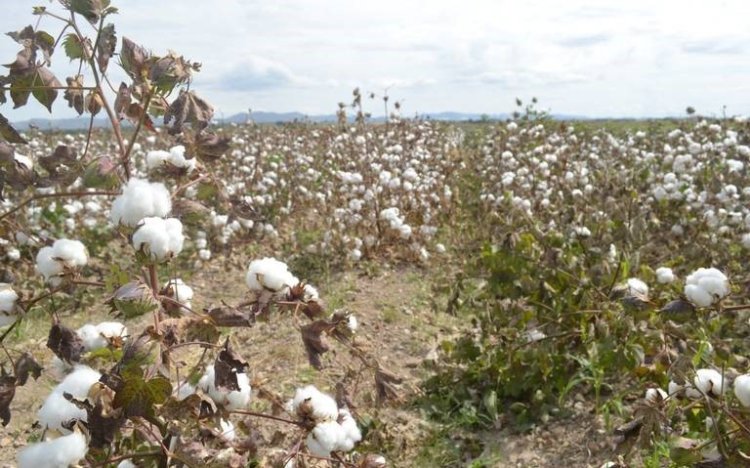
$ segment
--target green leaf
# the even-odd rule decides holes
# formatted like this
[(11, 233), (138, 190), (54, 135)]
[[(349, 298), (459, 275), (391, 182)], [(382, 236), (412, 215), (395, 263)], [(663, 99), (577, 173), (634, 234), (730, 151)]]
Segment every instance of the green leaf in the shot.
[(168, 379), (161, 377), (156, 377), (146, 381), (141, 375), (135, 372), (128, 372), (123, 375), (123, 386), (116, 394), (113, 403), (114, 408), (123, 408), (124, 414), (128, 417), (138, 416), (149, 417), (154, 415), (155, 406), (163, 403), (168, 399), (172, 392), (172, 386)]
[(0, 138), (4, 139), (10, 143), (26, 144), (27, 142), (10, 124), (8, 120), (0, 113)]
[(79, 14), (83, 16), (92, 23), (96, 23), (105, 10), (109, 7), (110, 0), (69, 0), (69, 7), (72, 12)]
[(26, 104), (31, 93), (31, 87), (33, 79), (31, 75), (17, 77), (12, 83), (10, 89), (11, 98), (14, 104), (14, 109), (20, 108)]
[(84, 46), (80, 40), (77, 34), (71, 33), (68, 33), (63, 40), (63, 47), (65, 51), (66, 55), (70, 60), (85, 59)]
[(48, 68), (44, 67), (37, 67), (33, 75), (33, 85), (32, 94), (36, 100), (47, 108), (51, 112), (52, 105), (58, 95), (58, 91), (54, 88), (63, 86), (62, 85)]

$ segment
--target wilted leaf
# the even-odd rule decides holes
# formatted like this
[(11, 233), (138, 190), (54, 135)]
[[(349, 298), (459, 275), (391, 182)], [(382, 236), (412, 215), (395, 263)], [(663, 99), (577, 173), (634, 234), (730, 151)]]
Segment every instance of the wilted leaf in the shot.
[(134, 81), (138, 83), (142, 82), (146, 75), (147, 69), (147, 62), (150, 57), (150, 53), (144, 48), (136, 44), (128, 38), (123, 37), (120, 55), (121, 65), (125, 71)]
[(97, 45), (97, 62), (101, 71), (106, 72), (110, 58), (114, 55), (117, 43), (114, 24), (109, 23), (101, 29)]
[(247, 327), (252, 326), (253, 322), (247, 313), (237, 308), (225, 305), (218, 307), (214, 307), (207, 311), (208, 314), (218, 327)]
[(7, 141), (11, 143), (26, 144), (27, 142), (10, 124), (10, 122), (0, 113), (0, 137)]
[(191, 124), (193, 128), (199, 131), (207, 127), (213, 116), (214, 111), (212, 106), (191, 91), (181, 91), (179, 97), (172, 102), (164, 116), (164, 121), (165, 125), (171, 125), (168, 131), (170, 135), (176, 135), (181, 133), (185, 124)]
[(220, 136), (212, 132), (201, 132), (195, 139), (194, 152), (199, 159), (206, 161), (214, 161), (222, 157), (230, 148), (231, 137)]
[(109, 6), (111, 0), (67, 0), (69, 7), (72, 11), (85, 17), (90, 22), (94, 24), (98, 22), (100, 17)]
[[(33, 67), (36, 59), (36, 52), (41, 49), (43, 54), (43, 63), (49, 65), (51, 56), (54, 51), (54, 47), (55, 39), (48, 33), (42, 30), (36, 31), (34, 27), (30, 25), (17, 32), (10, 32), (6, 34), (10, 37), (24, 48), (24, 55), (27, 62), (26, 66)], [(11, 65), (11, 70), (15, 70)]]
[(690, 466), (701, 461), (703, 457), (699, 448), (701, 447), (702, 443), (700, 440), (686, 438), (684, 437), (675, 437), (670, 442), (670, 461), (678, 466)]
[(144, 109), (142, 105), (138, 103), (130, 103), (125, 110), (124, 114), (131, 123), (136, 124), (142, 120), (144, 127), (153, 132), (156, 132), (153, 122), (151, 118), (148, 114), (144, 112)]
[(112, 390), (100, 383), (98, 383), (92, 386), (92, 391), (99, 394), (105, 393), (106, 397), (102, 398), (98, 395), (93, 396), (94, 404), (88, 401), (88, 399), (82, 400), (77, 399), (67, 392), (63, 394), (65, 398), (79, 408), (87, 412), (87, 420), (86, 424), (90, 437), (89, 447), (103, 449), (104, 448), (110, 447), (125, 421), (121, 407), (116, 409), (112, 408), (113, 399)]
[(149, 72), (149, 78), (162, 93), (170, 93), (176, 85), (186, 83), (192, 75), (192, 72), (200, 70), (200, 64), (190, 62), (173, 52), (169, 52), (166, 56), (158, 58), (151, 64)]
[(325, 340), (324, 333), (330, 330), (332, 327), (326, 320), (320, 320), (301, 327), (302, 338), (308, 357), (310, 364), (315, 368), (319, 370), (323, 368), (320, 356), (331, 348), (329, 346)]
[(0, 375), (0, 418), (3, 426), (7, 426), (11, 418), (10, 405), (15, 395), (16, 383), (16, 378), (11, 375), (7, 375), (4, 369), (2, 369), (2, 375)]
[(16, 381), (18, 386), (23, 386), (27, 381), (30, 374), (35, 380), (39, 378), (43, 369), (42, 367), (29, 352), (24, 352), (16, 362), (15, 367)]
[(111, 189), (119, 186), (119, 180), (117, 176), (117, 166), (111, 158), (105, 156), (90, 163), (85, 170), (83, 177), (83, 185), (90, 188), (100, 188)]
[(78, 334), (73, 330), (56, 322), (51, 328), (48, 336), (47, 347), (53, 351), (55, 355), (65, 362), (70, 363), (79, 362), (84, 349), (84, 345), (82, 340)]
[(694, 305), (688, 301), (683, 299), (677, 299), (672, 301), (671, 301), (662, 307), (659, 312), (667, 315), (667, 318), (679, 321), (684, 321), (693, 317), (696, 309)]
[(218, 388), (226, 389), (232, 391), (240, 391), (237, 379), (237, 373), (245, 373), (248, 363), (232, 349), (227, 338), (224, 347), (217, 357), (214, 364), (215, 374), (215, 380), (214, 385)]
[(385, 468), (387, 465), (384, 457), (380, 455), (374, 454), (367, 454), (359, 463), (356, 468)]
[(375, 374), (375, 380), (378, 402), (381, 403), (389, 400), (398, 401), (401, 399), (400, 398), (397, 385), (402, 383), (403, 379), (394, 374), (379, 367)]
[(139, 280), (135, 280), (127, 283), (116, 290), (114, 294), (108, 299), (107, 303), (111, 306), (113, 311), (116, 311), (125, 318), (131, 318), (139, 316), (152, 311), (157, 308), (159, 304), (155, 299), (149, 286)]
[(51, 107), (58, 94), (57, 90), (55, 88), (61, 87), (62, 85), (48, 68), (44, 67), (36, 67), (31, 83), (32, 85), (32, 94), (38, 102), (44, 105), (51, 113)]

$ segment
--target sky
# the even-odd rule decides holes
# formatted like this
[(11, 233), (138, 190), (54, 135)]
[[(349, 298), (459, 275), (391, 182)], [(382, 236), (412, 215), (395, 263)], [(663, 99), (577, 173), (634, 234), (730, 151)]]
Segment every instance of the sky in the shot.
[[(112, 18), (119, 36), (124, 35), (160, 55), (170, 49), (204, 65), (192, 88), (217, 108), (217, 118), (248, 110), (281, 112), (296, 111), (311, 114), (334, 114), (340, 101), (350, 102), (353, 87), (382, 96), (386, 89), (392, 101), (401, 101), (404, 115), (450, 111), (493, 114), (513, 111), (515, 98), (539, 98), (539, 108), (557, 113), (593, 117), (654, 117), (683, 115), (687, 105), (706, 115), (733, 115), (750, 113), (750, 29), (745, 22), (750, 15), (750, 1), (744, 0), (429, 0), (317, 0), (111, 0), (121, 11)], [(43, 4), (53, 11), (60, 8), (55, 0), (1, 0), (0, 31), (14, 31), (36, 22), (30, 7)], [(14, 121), (50, 114), (36, 102), (15, 111), (7, 104), (0, 107), (0, 112)], [(53, 57), (52, 69), (61, 81), (78, 70), (59, 50)], [(0, 35), (0, 63), (12, 63), (19, 46), (8, 37)], [(44, 18), (38, 26), (57, 37), (62, 25), (56, 20)], [(74, 116), (60, 96), (51, 117)], [(383, 113), (383, 100), (365, 101), (366, 109), (377, 115)], [(125, 76), (114, 66), (111, 78), (116, 84)]]

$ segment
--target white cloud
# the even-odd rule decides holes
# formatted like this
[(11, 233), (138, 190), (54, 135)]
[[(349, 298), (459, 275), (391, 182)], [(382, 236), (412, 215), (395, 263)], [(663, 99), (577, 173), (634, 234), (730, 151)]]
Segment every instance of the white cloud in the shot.
[[(491, 113), (512, 110), (514, 97), (538, 96), (543, 107), (550, 107), (554, 112), (596, 116), (632, 116), (678, 114), (689, 104), (704, 112), (718, 112), (725, 103), (730, 113), (750, 112), (750, 100), (745, 82), (750, 70), (750, 32), (744, 24), (750, 12), (750, 2), (735, 0), (708, 2), (697, 0), (435, 0), (426, 4), (420, 0), (383, 0), (376, 2), (285, 0), (244, 0), (157, 2), (150, 0), (112, 0), (122, 10), (114, 19), (118, 31), (160, 54), (171, 48), (203, 65), (194, 88), (227, 115), (250, 107), (281, 111), (294, 110), (311, 113), (333, 113), (338, 102), (349, 100), (353, 86), (381, 94), (387, 86), (393, 100), (405, 100), (404, 113), (448, 110)], [(36, 20), (28, 12), (40, 0), (12, 0), (0, 18), (0, 31), (16, 30)], [(3, 105), (0, 111), (14, 119), (44, 114), (42, 106), (34, 105), (16, 112)], [(17, 47), (9, 38), (0, 38), (0, 63), (11, 62)], [(62, 78), (73, 71), (60, 53), (55, 56), (54, 71)], [(54, 32), (60, 26), (45, 18), (41, 26)], [(379, 113), (380, 104), (373, 104), (373, 112)]]

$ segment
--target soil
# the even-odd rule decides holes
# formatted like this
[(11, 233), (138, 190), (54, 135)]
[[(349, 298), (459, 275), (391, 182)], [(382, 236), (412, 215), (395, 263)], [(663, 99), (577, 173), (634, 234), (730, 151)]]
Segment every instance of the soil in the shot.
[[(374, 382), (371, 375), (338, 343), (332, 343), (332, 350), (324, 355), (325, 370), (318, 372), (309, 365), (298, 327), (306, 318), (282, 315), (248, 329), (232, 329), (231, 338), (238, 352), (250, 363), (254, 392), (260, 386), (285, 399), (291, 398), (296, 387), (311, 383), (326, 391), (334, 393), (336, 383), (349, 371), (358, 377), (349, 378), (350, 388), (361, 422), (366, 422), (366, 439), (359, 447), (362, 452), (381, 451), (393, 466), (441, 466), (441, 462), (428, 462), (433, 435), (441, 428), (421, 414), (409, 401), (420, 391), (419, 384), (431, 371), (438, 357), (436, 349), (439, 342), (457, 333), (462, 325), (460, 319), (431, 311), (429, 282), (424, 271), (416, 269), (395, 269), (368, 276), (349, 271), (317, 283), (330, 313), (339, 308), (353, 313), (358, 319), (357, 339), (385, 368), (404, 379), (398, 390), (402, 401), (380, 406), (375, 404)], [(506, 428), (473, 436), (485, 441), (484, 463), (477, 466), (517, 467), (600, 466), (608, 460), (609, 438), (600, 421), (579, 403), (572, 418), (555, 421), (524, 434), (514, 434)], [(37, 409), (56, 382), (46, 373), (36, 382), (32, 381), (19, 389), (11, 406), (12, 420), (0, 433), (0, 466), (13, 466), (17, 450), (40, 436), (41, 431), (33, 426)], [(187, 281), (195, 290), (194, 309), (224, 301), (231, 304), (240, 302), (245, 294), (244, 273), (239, 267), (220, 268), (228, 263), (219, 259)], [(47, 327), (46, 323), (27, 323), (18, 336), (11, 335), (7, 341), (10, 348), (31, 351), (41, 363), (49, 363), (53, 354), (45, 347)], [(70, 327), (112, 319), (102, 304), (62, 319)], [(282, 441), (279, 445), (284, 448), (294, 443), (297, 434), (287, 427), (262, 422), (258, 426), (266, 440)], [(251, 410), (268, 411), (269, 404), (254, 396)], [(140, 330), (147, 317), (126, 324), (132, 330)], [(194, 362), (193, 355), (185, 354), (185, 362)]]

